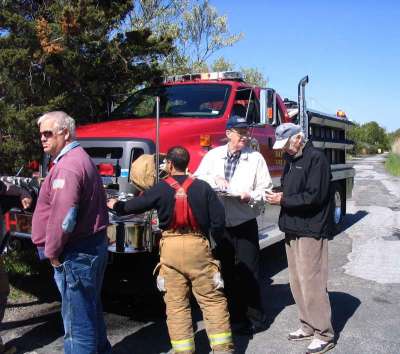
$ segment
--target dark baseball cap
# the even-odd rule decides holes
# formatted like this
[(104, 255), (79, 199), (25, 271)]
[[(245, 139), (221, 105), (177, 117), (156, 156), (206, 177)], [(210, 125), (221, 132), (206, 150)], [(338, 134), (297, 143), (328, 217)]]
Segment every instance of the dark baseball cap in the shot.
[(249, 125), (246, 119), (246, 118), (236, 115), (232, 115), (227, 122), (226, 127), (226, 129), (243, 128), (249, 128)]
[(300, 126), (292, 123), (285, 123), (280, 125), (276, 128), (275, 135), (276, 140), (273, 146), (273, 149), (282, 149), (286, 144), (289, 139), (290, 138), (295, 135), (301, 132), (302, 130)]

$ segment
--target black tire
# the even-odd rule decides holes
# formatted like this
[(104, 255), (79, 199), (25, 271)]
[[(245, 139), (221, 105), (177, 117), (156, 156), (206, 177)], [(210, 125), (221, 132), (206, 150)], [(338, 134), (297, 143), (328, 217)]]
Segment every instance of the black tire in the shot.
[(343, 221), (346, 211), (346, 202), (344, 190), (342, 186), (338, 183), (334, 183), (333, 188), (333, 198), (332, 219), (332, 223), (334, 231), (335, 234), (340, 232)]

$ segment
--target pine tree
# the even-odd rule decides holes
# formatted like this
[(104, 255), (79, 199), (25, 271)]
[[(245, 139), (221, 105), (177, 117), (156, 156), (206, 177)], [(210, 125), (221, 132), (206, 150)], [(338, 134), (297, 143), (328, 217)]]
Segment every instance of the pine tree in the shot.
[(0, 170), (14, 170), (28, 159), (40, 156), (37, 133), (36, 118), (46, 111), (55, 110), (65, 110), (80, 123), (103, 120), (113, 101), (131, 91), (140, 84), (160, 74), (158, 61), (172, 51), (172, 38), (153, 34), (149, 29), (143, 28), (133, 31), (127, 25), (130, 13), (134, 10), (132, 1), (46, 0), (39, 1), (17, 0), (0, 0)]

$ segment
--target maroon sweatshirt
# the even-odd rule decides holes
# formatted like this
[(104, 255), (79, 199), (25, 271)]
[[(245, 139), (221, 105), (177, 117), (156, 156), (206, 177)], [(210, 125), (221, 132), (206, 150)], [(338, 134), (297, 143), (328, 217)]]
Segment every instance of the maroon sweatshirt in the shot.
[(78, 146), (64, 154), (52, 168), (42, 184), (33, 217), (32, 232), (32, 241), (39, 247), (44, 247), (45, 256), (49, 258), (58, 258), (67, 243), (74, 242), (80, 238), (89, 237), (95, 233), (106, 228), (108, 224), (108, 214), (105, 193), (100, 176), (94, 164), (82, 147)]

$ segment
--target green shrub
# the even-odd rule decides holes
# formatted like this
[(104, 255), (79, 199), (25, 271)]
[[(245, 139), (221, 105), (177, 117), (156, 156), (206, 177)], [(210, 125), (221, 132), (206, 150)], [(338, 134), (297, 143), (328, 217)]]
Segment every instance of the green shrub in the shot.
[(395, 176), (400, 176), (400, 155), (394, 154), (395, 153), (390, 153), (387, 158), (385, 162), (385, 167), (387, 171), (391, 174)]
[(10, 276), (16, 275), (27, 276), (34, 274), (39, 274), (40, 263), (37, 256), (31, 248), (27, 250), (9, 252), (3, 256), (6, 269)]

